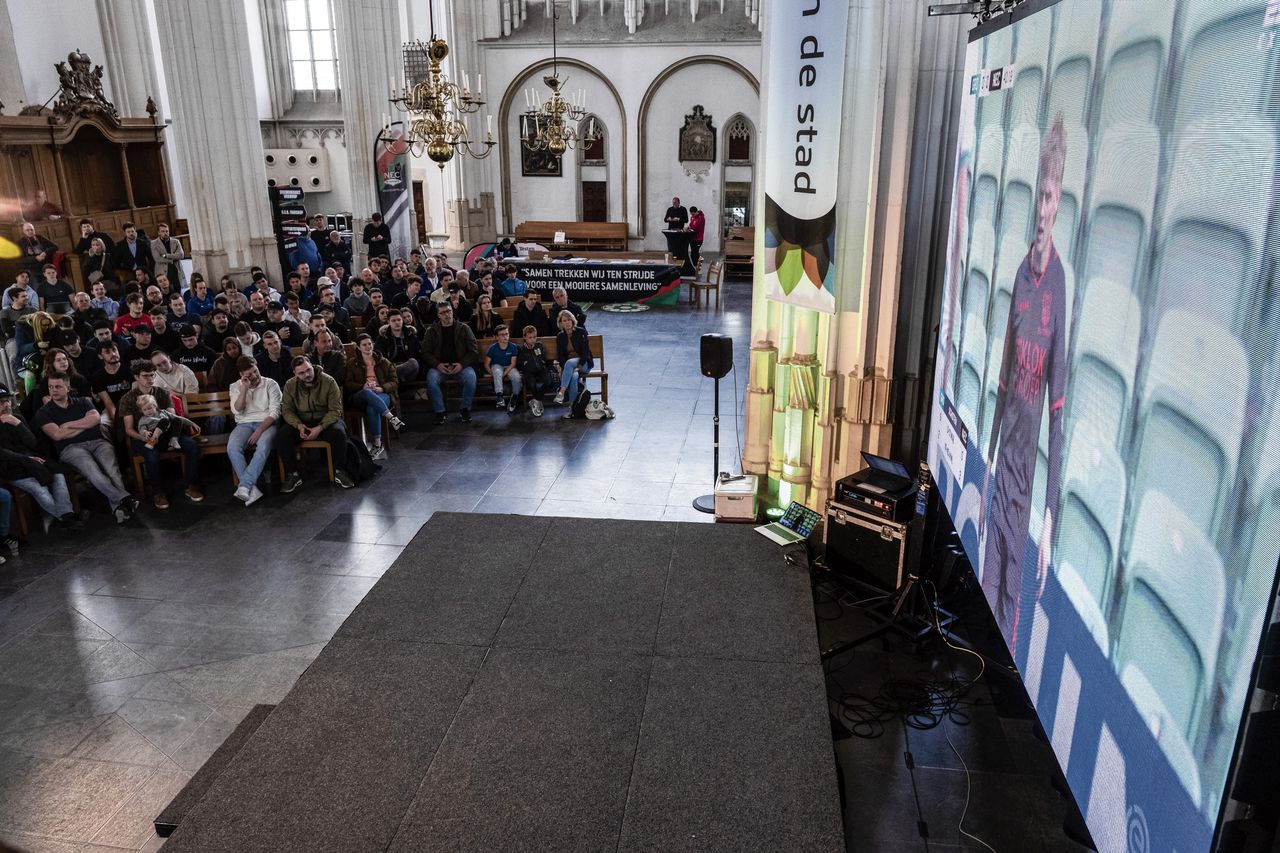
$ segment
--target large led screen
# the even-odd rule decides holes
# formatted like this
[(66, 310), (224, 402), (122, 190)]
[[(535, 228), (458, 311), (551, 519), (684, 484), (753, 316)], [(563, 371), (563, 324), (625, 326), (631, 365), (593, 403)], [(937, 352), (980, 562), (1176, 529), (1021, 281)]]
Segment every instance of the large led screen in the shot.
[(928, 455), (939, 489), (1100, 851), (1197, 851), (1211, 848), (1280, 556), (1280, 368), (1277, 362), (1280, 173), (1279, 0), (1063, 0), (1028, 6), (1004, 27), (977, 31), (969, 44)]

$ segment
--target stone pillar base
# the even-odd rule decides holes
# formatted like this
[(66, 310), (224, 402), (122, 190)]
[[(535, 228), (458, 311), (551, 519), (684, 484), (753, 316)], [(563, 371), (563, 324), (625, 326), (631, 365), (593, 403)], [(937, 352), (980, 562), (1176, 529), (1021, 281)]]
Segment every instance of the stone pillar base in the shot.
[(453, 251), (465, 251), (475, 244), (496, 239), (496, 218), (493, 193), (481, 193), (478, 206), (471, 206), (469, 199), (454, 199), (446, 202), (447, 220), (448, 248)]
[(283, 272), (280, 267), (276, 241), (270, 237), (251, 239), (249, 247), (238, 250), (209, 250), (194, 248), (192, 254), (193, 270), (202, 274), (212, 289), (216, 290), (218, 280), (224, 275), (233, 275), (242, 286), (248, 285), (247, 277), (251, 267), (261, 266), (271, 279), (273, 285), (279, 285), (283, 280)]

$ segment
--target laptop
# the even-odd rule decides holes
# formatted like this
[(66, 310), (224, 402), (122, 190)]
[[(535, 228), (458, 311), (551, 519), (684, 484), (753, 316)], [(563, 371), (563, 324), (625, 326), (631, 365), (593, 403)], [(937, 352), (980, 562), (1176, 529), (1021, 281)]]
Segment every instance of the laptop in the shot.
[(756, 527), (755, 530), (780, 545), (789, 545), (806, 541), (818, 524), (821, 518), (818, 513), (793, 500), (780, 520), (766, 525)]

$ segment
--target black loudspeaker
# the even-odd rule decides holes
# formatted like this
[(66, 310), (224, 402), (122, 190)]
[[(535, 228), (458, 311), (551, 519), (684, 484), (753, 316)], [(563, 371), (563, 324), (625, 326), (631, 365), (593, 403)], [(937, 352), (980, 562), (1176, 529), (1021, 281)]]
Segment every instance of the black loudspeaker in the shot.
[(702, 375), (716, 379), (723, 378), (733, 369), (732, 338), (718, 334), (704, 334), (701, 338), (700, 353), (701, 371)]

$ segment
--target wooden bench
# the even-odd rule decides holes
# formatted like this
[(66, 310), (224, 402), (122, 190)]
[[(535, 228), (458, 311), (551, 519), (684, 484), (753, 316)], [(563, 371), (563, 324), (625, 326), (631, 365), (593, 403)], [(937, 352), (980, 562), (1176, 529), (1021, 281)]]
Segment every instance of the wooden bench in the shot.
[[(598, 378), (601, 383), (600, 397), (604, 402), (608, 403), (608, 374), (604, 362), (603, 335), (589, 335), (588, 340), (594, 363), (591, 371), (586, 375), (585, 379)], [(553, 336), (539, 338), (547, 354), (554, 356), (556, 350), (557, 338)], [(491, 344), (495, 342), (495, 338), (486, 338), (478, 341), (478, 349), (482, 356)], [(479, 390), (479, 381), (487, 380), (492, 386), (492, 379), (480, 366), (477, 370), (478, 386)], [(496, 389), (492, 389), (487, 397), (496, 397)]]
[[(498, 315), (504, 323), (511, 324), (518, 306), (511, 306), (494, 308), (494, 313)], [(541, 302), (541, 306), (545, 314), (554, 319), (553, 308), (557, 313), (560, 309), (551, 301)], [(513, 329), (512, 334), (513, 340), (522, 336), (523, 334)]]
[[(517, 243), (539, 243), (551, 249), (620, 251), (625, 252), (628, 247), (627, 222), (526, 221), (516, 226), (515, 237)], [(554, 242), (556, 232), (564, 232), (564, 242)]]
[[(206, 422), (212, 417), (223, 416), (229, 420), (233, 418), (229, 392), (209, 392), (184, 395), (185, 417), (198, 422)], [(210, 434), (205, 431), (202, 423), (202, 433), (197, 439), (201, 458), (207, 455), (226, 455), (230, 432)], [(147, 498), (143, 456), (132, 453), (132, 441), (128, 441), (128, 448), (138, 495), (141, 500)], [(185, 473), (185, 458), (180, 451), (166, 450), (160, 453), (161, 460), (176, 460), (182, 465)]]
[(728, 236), (723, 245), (724, 258), (723, 262), (725, 271), (731, 274), (741, 274), (749, 276), (753, 273), (754, 265), (754, 248), (755, 244), (754, 227), (733, 227), (730, 231)]

